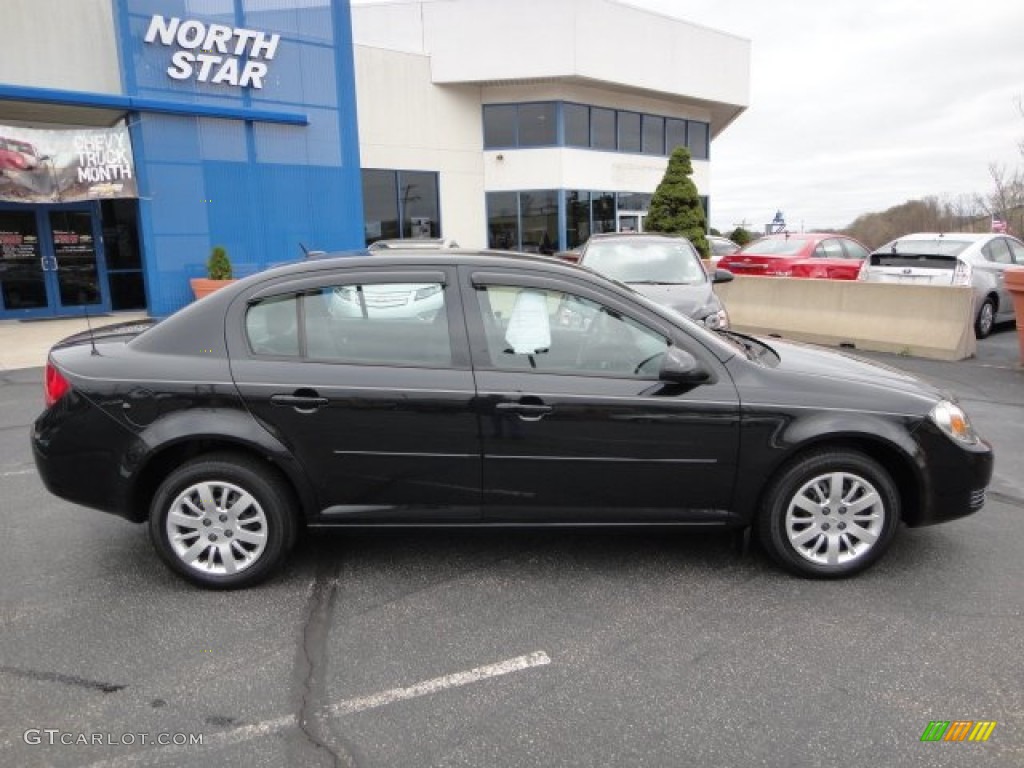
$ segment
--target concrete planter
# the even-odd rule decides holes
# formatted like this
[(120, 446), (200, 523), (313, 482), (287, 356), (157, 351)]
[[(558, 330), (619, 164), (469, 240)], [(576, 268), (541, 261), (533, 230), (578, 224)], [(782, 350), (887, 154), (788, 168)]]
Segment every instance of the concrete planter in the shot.
[(1024, 324), (1024, 267), (1008, 268), (1004, 273), (1006, 287), (1013, 297), (1016, 320), (1021, 362), (1024, 363), (1024, 332), (1022, 328)]
[(219, 280), (207, 278), (190, 278), (190, 285), (196, 299), (201, 299), (207, 295), (233, 282), (233, 279)]

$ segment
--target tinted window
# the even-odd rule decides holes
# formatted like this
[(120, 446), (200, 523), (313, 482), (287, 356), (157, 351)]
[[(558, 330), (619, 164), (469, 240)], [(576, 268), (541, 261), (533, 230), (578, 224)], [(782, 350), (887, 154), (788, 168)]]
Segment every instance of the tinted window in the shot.
[(402, 235), (406, 238), (436, 238), (440, 236), (438, 185), (438, 174), (431, 172), (400, 172), (399, 177), (399, 200), (402, 212)]
[(807, 244), (806, 238), (795, 237), (781, 238), (765, 238), (755, 241), (740, 249), (740, 254), (775, 255), (791, 256), (799, 253)]
[(838, 239), (830, 238), (821, 242), (815, 252), (814, 256), (822, 256), (826, 258), (837, 259), (842, 259), (845, 255), (841, 243)]
[(708, 159), (709, 155), (709, 128), (708, 124), (694, 121), (688, 121), (687, 128), (687, 144), (694, 159)]
[(617, 375), (640, 378), (656, 378), (662, 356), (669, 345), (667, 339), (632, 319), (588, 299), (559, 291), (492, 285), (476, 290), (485, 330), (490, 365), (496, 368), (552, 373)]
[(589, 107), (575, 104), (563, 104), (563, 110), (565, 125), (565, 142), (567, 146), (588, 147), (590, 143), (590, 132)]
[(1006, 239), (998, 238), (985, 245), (982, 249), (983, 254), (988, 261), (1001, 264), (1012, 264), (1013, 260)]
[(625, 152), (640, 152), (642, 144), (641, 133), (641, 115), (629, 112), (618, 112), (618, 150)]
[(596, 149), (616, 150), (616, 136), (615, 117), (616, 113), (611, 109), (591, 108), (591, 146)]
[(663, 155), (665, 152), (665, 119), (660, 117), (649, 115), (643, 115), (642, 122), (642, 150), (644, 154)]
[(586, 191), (567, 191), (566, 196), (566, 247), (574, 248), (580, 245), (590, 237), (590, 193)]
[(520, 217), (522, 229), (521, 250), (552, 255), (558, 247), (558, 192), (554, 190), (523, 191), (519, 194), (520, 204)]
[(436, 283), (367, 283), (334, 285), (304, 296), (307, 354), (311, 358), (333, 362), (422, 366), (446, 366), (451, 364), (451, 350), (443, 285)]
[(556, 105), (552, 103), (543, 103), (539, 104), (523, 104), (518, 107), (518, 146), (522, 147), (535, 146), (548, 146), (556, 144)]
[(846, 249), (848, 258), (855, 259), (865, 259), (868, 255), (868, 251), (857, 242), (850, 240), (842, 240), (843, 243)]
[(517, 111), (515, 105), (487, 105), (483, 107), (484, 127), (484, 148), (501, 147), (511, 147), (516, 145), (516, 119)]
[(669, 154), (677, 147), (681, 146), (686, 147), (686, 121), (679, 119), (668, 119), (666, 122), (666, 153)]
[(281, 298), (276, 298), (260, 302), (250, 307), (246, 313), (246, 332), (250, 347), (256, 355), (299, 356), (299, 346), (297, 316), (297, 299), (293, 296)]
[(517, 192), (491, 192), (486, 194), (488, 225), (488, 242), (490, 248), (506, 250), (515, 250), (519, 249), (518, 196)]
[(1024, 245), (1015, 240), (1008, 240), (1014, 262), (1019, 265), (1024, 265)]
[(392, 239), (400, 237), (398, 207), (397, 177), (395, 171), (363, 169), (362, 174), (362, 183), (364, 207), (364, 221), (365, 241), (367, 245), (381, 239)]

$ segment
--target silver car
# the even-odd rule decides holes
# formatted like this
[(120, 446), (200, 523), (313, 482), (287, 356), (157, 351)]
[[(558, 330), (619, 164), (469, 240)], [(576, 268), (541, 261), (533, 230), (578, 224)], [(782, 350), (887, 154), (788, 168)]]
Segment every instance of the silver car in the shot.
[(1024, 243), (1009, 235), (993, 233), (914, 233), (896, 239), (872, 252), (861, 268), (859, 279), (869, 281), (940, 285), (971, 285), (974, 289), (974, 325), (977, 338), (986, 338), (996, 323), (1015, 320), (1013, 301), (1004, 284), (1004, 273), (1007, 267), (1024, 266)]
[(608, 233), (592, 235), (582, 248), (579, 264), (625, 284), (654, 301), (668, 307), (714, 330), (729, 329), (729, 319), (725, 308), (713, 289), (714, 284), (731, 281), (733, 274), (726, 270), (707, 271), (693, 245), (685, 237), (653, 233)]

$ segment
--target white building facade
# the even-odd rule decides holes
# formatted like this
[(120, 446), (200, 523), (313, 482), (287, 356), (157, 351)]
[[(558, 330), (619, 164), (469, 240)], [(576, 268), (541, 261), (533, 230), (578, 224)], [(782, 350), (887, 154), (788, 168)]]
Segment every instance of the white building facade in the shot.
[(593, 232), (642, 230), (650, 197), (662, 177), (671, 151), (681, 143), (692, 151), (695, 183), (709, 206), (712, 140), (743, 112), (749, 100), (750, 43), (745, 39), (611, 0), (422, 0), (353, 6), (353, 32), (366, 239), (443, 235), (469, 247), (494, 247), (548, 252), (576, 247)]

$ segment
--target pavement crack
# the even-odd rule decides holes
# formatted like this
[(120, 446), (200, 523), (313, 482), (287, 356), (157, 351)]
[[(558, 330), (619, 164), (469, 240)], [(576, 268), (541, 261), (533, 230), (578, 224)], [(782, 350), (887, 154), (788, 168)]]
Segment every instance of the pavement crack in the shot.
[(21, 669), (0, 664), (0, 672), (15, 676), (34, 680), (52, 682), (73, 686), (96, 690), (106, 693), (112, 693), (125, 689), (126, 685), (104, 682), (53, 672)]
[(989, 490), (987, 493), (988, 498), (1002, 503), (1023, 508), (1024, 508), (1024, 499), (1019, 497), (1007, 494), (1002, 492)]
[[(313, 747), (319, 763), (326, 759), (326, 764), (336, 767), (357, 765), (353, 758), (330, 732), (330, 722), (327, 716), (326, 687), (327, 642), (337, 597), (340, 567), (336, 559), (318, 561), (310, 596), (307, 602), (293, 674), (293, 682), (298, 705), (297, 724), (306, 744)], [(300, 762), (310, 764), (308, 751)]]

